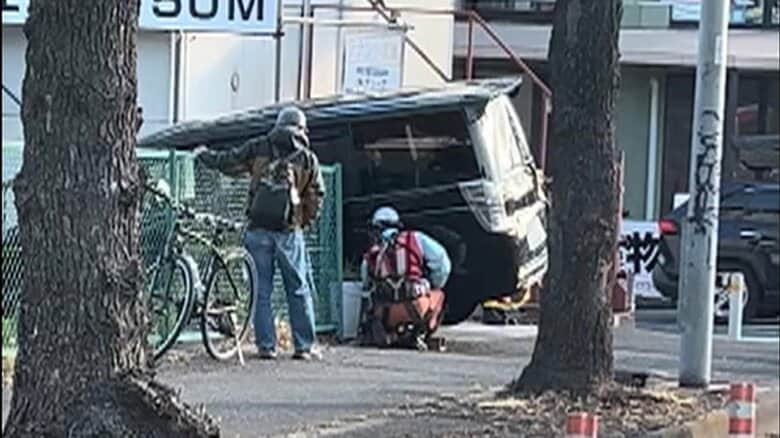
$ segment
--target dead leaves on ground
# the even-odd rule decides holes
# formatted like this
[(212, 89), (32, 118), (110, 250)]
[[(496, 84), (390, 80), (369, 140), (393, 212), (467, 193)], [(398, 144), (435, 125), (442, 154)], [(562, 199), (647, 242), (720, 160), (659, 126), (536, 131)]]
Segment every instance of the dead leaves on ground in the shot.
[(484, 425), (486, 436), (512, 436), (535, 437), (562, 436), (567, 415), (573, 412), (588, 412), (599, 416), (599, 437), (641, 437), (653, 432), (702, 418), (707, 412), (724, 407), (725, 397), (723, 393), (699, 392), (660, 388), (638, 389), (615, 386), (605, 390), (600, 396), (574, 397), (569, 393), (547, 392), (537, 396), (519, 397), (498, 397), (493, 394), (485, 394), (462, 398), (444, 397), (415, 406), (407, 406), (402, 410), (406, 416), (437, 416), (469, 420)]

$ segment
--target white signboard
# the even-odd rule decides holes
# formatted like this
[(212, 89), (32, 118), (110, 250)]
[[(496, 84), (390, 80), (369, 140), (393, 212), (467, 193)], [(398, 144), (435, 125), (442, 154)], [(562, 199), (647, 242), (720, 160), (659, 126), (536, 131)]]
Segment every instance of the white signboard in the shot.
[[(140, 28), (154, 30), (213, 31), (244, 33), (272, 33), (276, 32), (278, 0), (141, 0), (139, 22)], [(26, 21), (29, 0), (2, 0), (2, 24), (22, 24)], [(88, 2), (84, 2), (84, 7), (89, 7)]]
[(661, 298), (662, 296), (655, 288), (652, 281), (652, 271), (658, 260), (660, 234), (656, 222), (623, 220), (619, 246), (621, 269), (627, 273), (633, 273), (634, 284), (633, 284), (635, 296), (650, 298)]
[(402, 33), (398, 32), (387, 31), (380, 33), (357, 33), (345, 35), (343, 62), (343, 74), (341, 92), (346, 93), (356, 93), (377, 92), (401, 88), (402, 82), (404, 41)]

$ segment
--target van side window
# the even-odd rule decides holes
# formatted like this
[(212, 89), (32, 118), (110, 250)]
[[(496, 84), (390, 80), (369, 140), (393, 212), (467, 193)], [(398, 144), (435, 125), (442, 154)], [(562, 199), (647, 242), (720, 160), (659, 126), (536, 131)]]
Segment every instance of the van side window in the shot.
[(479, 172), (470, 136), (466, 127), (464, 113), (458, 110), (428, 114), (413, 114), (403, 117), (388, 118), (375, 121), (353, 123), (353, 136), (360, 169), (360, 176), (363, 194), (391, 192), (390, 191), (446, 185), (479, 178)]

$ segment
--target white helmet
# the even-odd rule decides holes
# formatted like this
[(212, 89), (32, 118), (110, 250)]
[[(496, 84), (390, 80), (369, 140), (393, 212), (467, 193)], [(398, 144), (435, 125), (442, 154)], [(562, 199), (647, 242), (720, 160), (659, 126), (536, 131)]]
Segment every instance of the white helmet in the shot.
[(374, 212), (371, 222), (371, 225), (379, 228), (394, 227), (400, 226), (401, 223), (399, 214), (394, 208), (390, 207), (381, 207)]

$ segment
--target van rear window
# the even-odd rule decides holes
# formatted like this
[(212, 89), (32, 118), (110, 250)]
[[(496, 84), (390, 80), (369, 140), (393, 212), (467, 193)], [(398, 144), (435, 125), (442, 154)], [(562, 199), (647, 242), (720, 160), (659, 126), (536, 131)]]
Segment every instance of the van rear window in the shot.
[(415, 114), (407, 116), (353, 124), (353, 136), (359, 164), (363, 193), (377, 193), (450, 184), (479, 178), (479, 172), (471, 140), (466, 125), (464, 113), (459, 111), (450, 111), (430, 114)]

